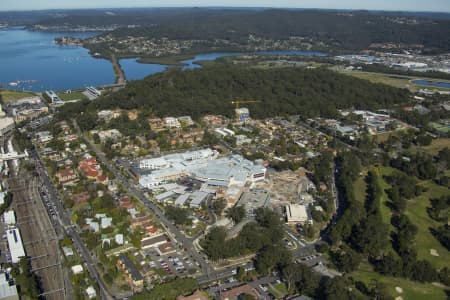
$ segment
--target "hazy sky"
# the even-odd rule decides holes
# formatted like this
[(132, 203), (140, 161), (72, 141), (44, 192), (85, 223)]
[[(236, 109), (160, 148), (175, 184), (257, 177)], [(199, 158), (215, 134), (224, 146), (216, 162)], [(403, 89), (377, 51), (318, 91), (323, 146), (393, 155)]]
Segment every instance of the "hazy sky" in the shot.
[(188, 1), (178, 0), (79, 0), (75, 1), (69, 0), (0, 0), (0, 10), (20, 10), (43, 9), (76, 8), (103, 8), (126, 7), (181, 7), (204, 6), (215, 6), (278, 7), (315, 8), (356, 9), (381, 10), (397, 10), (420, 11), (450, 12), (450, 0), (349, 0), (248, 0), (244, 1), (240, 0), (192, 0)]

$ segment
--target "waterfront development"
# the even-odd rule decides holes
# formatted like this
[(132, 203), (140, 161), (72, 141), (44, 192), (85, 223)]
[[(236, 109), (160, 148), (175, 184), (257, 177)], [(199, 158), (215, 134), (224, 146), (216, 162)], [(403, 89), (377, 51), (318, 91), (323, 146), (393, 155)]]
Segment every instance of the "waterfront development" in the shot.
[[(8, 28), (0, 30), (0, 62), (2, 69), (0, 76), (0, 86), (10, 89), (32, 91), (77, 89), (89, 86), (100, 86), (115, 83), (113, 68), (108, 60), (91, 56), (87, 49), (73, 45), (56, 45), (54, 39), (64, 35), (64, 32), (51, 33), (35, 31), (29, 31), (23, 28)], [(138, 80), (150, 75), (164, 71), (171, 66), (162, 64), (142, 64), (137, 61), (138, 58), (127, 58), (118, 60), (127, 80)], [(189, 69), (201, 67), (194, 61), (207, 61), (226, 56), (242, 55), (243, 53), (223, 52), (197, 55), (192, 59), (180, 61), (184, 69)], [(259, 54), (281, 54), (285, 55), (320, 56), (325, 54), (321, 53), (294, 51), (279, 51), (277, 52), (263, 52)], [(99, 33), (94, 32), (79, 33), (70, 32), (69, 35), (80, 38), (86, 38)]]
[[(18, 27), (0, 29), (0, 62), (3, 67), (3, 71), (0, 75), (0, 87), (22, 91), (67, 90), (84, 88), (88, 86), (102, 86), (117, 83), (118, 75), (110, 60), (96, 57), (80, 45), (59, 45), (54, 42), (55, 38), (65, 35), (64, 31), (52, 33), (47, 32), (31, 31)], [(198, 62), (212, 61), (222, 57), (236, 57), (249, 55), (274, 57), (281, 56), (286, 58), (293, 57), (326, 57), (328, 53), (308, 51), (281, 50), (276, 51), (236, 52), (216, 52), (193, 55), (188, 59), (181, 59), (176, 63), (184, 70), (199, 68), (202, 66)], [(140, 58), (114, 58), (122, 72), (121, 76), (126, 80), (140, 80), (147, 76), (165, 71), (174, 65), (169, 64), (149, 63), (140, 63)], [(432, 81), (420, 79), (415, 79), (410, 82), (418, 86), (449, 89), (449, 83)], [(337, 60), (346, 59), (355, 63), (364, 61), (365, 56), (351, 55), (335, 57)], [(79, 38), (88, 38), (100, 33), (88, 31), (90, 32), (70, 32), (69, 35)], [(18, 57), (17, 53), (26, 58)], [(376, 58), (372, 57), (371, 63)]]

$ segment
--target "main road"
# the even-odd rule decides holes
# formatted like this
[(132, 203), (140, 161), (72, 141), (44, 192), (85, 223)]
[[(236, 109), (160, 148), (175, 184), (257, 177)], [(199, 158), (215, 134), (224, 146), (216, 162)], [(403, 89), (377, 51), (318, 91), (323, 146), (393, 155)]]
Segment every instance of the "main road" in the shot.
[(209, 264), (202, 255), (195, 250), (192, 243), (192, 240), (188, 238), (176, 228), (172, 222), (168, 220), (163, 211), (155, 204), (146, 197), (141, 190), (127, 180), (106, 157), (86, 134), (82, 132), (75, 121), (72, 122), (78, 133), (78, 135), (83, 137), (89, 145), (91, 149), (95, 152), (96, 156), (125, 188), (129, 191), (130, 194), (136, 198), (143, 204), (152, 211), (157, 218), (159, 222), (163, 225), (170, 235), (175, 239), (177, 243), (181, 244), (187, 253), (199, 264), (203, 274), (208, 277), (213, 276), (213, 270)]
[[(178, 243), (182, 245), (185, 250), (193, 259), (199, 263), (203, 274), (197, 278), (200, 284), (202, 285), (235, 275), (236, 270), (236, 266), (227, 267), (220, 270), (215, 270), (212, 267), (200, 253), (195, 250), (192, 238), (188, 238), (176, 228), (172, 222), (168, 220), (163, 211), (158, 206), (148, 199), (140, 189), (121, 174), (118, 170), (98, 147), (93, 142), (86, 134), (82, 132), (75, 121), (72, 122), (79, 136), (83, 137), (95, 153), (97, 157), (106, 167), (122, 184), (129, 192), (132, 195), (148, 208), (151, 210), (168, 232)], [(314, 245), (309, 245), (293, 254), (300, 257), (314, 252)], [(306, 246), (301, 244), (298, 246)]]
[(61, 232), (65, 236), (69, 236), (72, 240), (77, 251), (84, 261), (84, 265), (95, 282), (97, 281), (102, 299), (110, 300), (114, 298), (107, 289), (107, 287), (95, 266), (96, 265), (96, 261), (84, 244), (76, 231), (71, 219), (68, 215), (64, 208), (60, 197), (45, 169), (44, 165), (42, 163), (38, 153), (34, 148), (30, 153), (33, 159), (35, 160), (36, 170), (44, 185), (49, 194), (49, 199), (53, 204), (57, 212), (59, 224), (60, 225), (53, 223), (56, 227), (57, 232)]
[(75, 121), (73, 123), (79, 136), (83, 137), (95, 153), (97, 157), (106, 167), (122, 184), (129, 192), (148, 208), (151, 210), (168, 232), (178, 243), (182, 245), (185, 250), (193, 259), (199, 263), (202, 273), (197, 279), (200, 284), (206, 284), (220, 279), (229, 277), (236, 274), (236, 266), (227, 267), (219, 270), (215, 270), (200, 253), (196, 251), (193, 245), (194, 238), (188, 238), (176, 228), (172, 222), (168, 220), (163, 211), (143, 194), (142, 191), (133, 184), (128, 181), (106, 157), (86, 134), (81, 131)]

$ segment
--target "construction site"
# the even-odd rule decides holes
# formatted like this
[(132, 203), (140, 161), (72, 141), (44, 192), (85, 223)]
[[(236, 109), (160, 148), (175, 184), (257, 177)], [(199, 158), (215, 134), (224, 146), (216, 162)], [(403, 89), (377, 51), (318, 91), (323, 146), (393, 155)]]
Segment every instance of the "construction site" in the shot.
[(300, 168), (299, 170), (295, 171), (270, 172), (270, 177), (272, 196), (272, 201), (278, 201), (283, 204), (294, 203), (305, 203), (312, 202), (312, 197), (308, 192), (316, 188), (306, 175), (306, 170)]

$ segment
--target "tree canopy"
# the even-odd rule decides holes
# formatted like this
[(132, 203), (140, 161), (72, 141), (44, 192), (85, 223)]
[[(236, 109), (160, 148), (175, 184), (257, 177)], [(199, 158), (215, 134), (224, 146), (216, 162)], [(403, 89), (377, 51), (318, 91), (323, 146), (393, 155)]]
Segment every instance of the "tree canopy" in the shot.
[[(244, 99), (253, 99), (259, 102), (251, 104), (250, 110), (252, 117), (261, 118), (287, 114), (300, 114), (305, 117), (323, 116), (328, 117), (336, 117), (339, 109), (353, 107), (357, 109), (368, 109), (375, 110), (408, 102), (409, 91), (391, 87), (381, 84), (375, 84), (325, 69), (287, 68), (258, 69), (224, 64), (217, 64), (199, 69), (189, 70), (172, 69), (166, 72), (147, 77), (143, 80), (129, 82), (126, 88), (93, 102), (88, 108), (107, 109), (115, 108), (130, 109), (141, 109), (152, 108), (154, 113), (160, 116), (169, 116), (190, 115), (196, 119), (205, 114), (220, 114), (232, 117), (234, 107), (231, 102), (236, 97)], [(64, 110), (72, 111), (64, 106)]]

